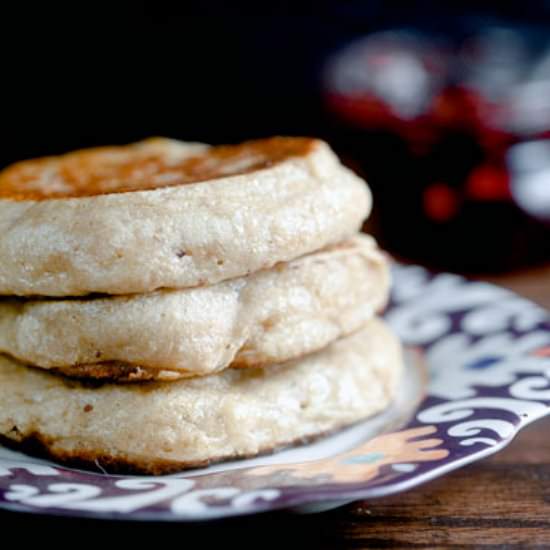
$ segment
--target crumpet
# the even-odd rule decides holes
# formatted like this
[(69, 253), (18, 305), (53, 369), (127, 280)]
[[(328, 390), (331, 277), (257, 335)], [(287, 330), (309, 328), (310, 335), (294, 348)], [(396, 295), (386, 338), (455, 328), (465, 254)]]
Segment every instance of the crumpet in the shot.
[(270, 267), (346, 239), (360, 228), (371, 207), (370, 192), (363, 181), (342, 165), (326, 143), (315, 139), (282, 137), (247, 142), (240, 145), (216, 147), (157, 138), (130, 145), (83, 150), (60, 156), (20, 162), (0, 172), (0, 295), (74, 296), (92, 293), (123, 294), (150, 292), (162, 288), (184, 288), (212, 284)]
[(257, 455), (336, 430), (371, 416), (387, 407), (396, 392), (402, 365), (401, 349), (397, 339), (379, 320), (372, 320), (361, 330), (332, 344), (320, 352), (266, 369), (228, 369), (220, 374), (171, 382), (149, 382), (128, 385), (104, 384), (97, 387), (26, 367), (8, 358), (0, 357), (0, 434), (5, 441), (18, 448), (30, 448), (65, 462), (123, 472), (166, 473), (225, 459)]
[(80, 299), (0, 300), (0, 350), (26, 363), (77, 377), (132, 381), (151, 379), (173, 380), (184, 376), (203, 375), (221, 371), (229, 366), (255, 366), (281, 362), (316, 351), (338, 338), (358, 329), (386, 304), (389, 291), (389, 270), (387, 261), (372, 239), (365, 235), (358, 235), (351, 240), (253, 274), (206, 287), (156, 292), (140, 295)]

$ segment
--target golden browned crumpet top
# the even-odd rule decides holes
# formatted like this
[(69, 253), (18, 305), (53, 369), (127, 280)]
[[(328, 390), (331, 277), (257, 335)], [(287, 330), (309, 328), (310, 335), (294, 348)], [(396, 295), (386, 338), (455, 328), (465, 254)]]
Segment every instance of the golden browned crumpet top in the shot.
[(314, 146), (314, 139), (274, 137), (240, 144), (211, 147), (200, 144), (187, 144), (187, 150), (183, 151), (177, 144), (161, 138), (152, 138), (130, 145), (92, 148), (80, 150), (61, 155), (21, 161), (10, 166), (0, 173), (0, 197), (18, 200), (42, 200), (50, 198), (67, 198), (156, 189), (164, 187), (194, 183), (229, 176), (248, 173), (267, 168), (290, 157), (306, 156)]
[(325, 142), (316, 139), (275, 137), (231, 146), (211, 147), (207, 145), (157, 138), (129, 145), (82, 150), (64, 155), (20, 162), (0, 172), (0, 294), (61, 296), (82, 295), (94, 292), (117, 294), (145, 292), (161, 288), (180, 288), (210, 284), (275, 265), (345, 239), (358, 230), (371, 208), (370, 194), (365, 183), (343, 166)]

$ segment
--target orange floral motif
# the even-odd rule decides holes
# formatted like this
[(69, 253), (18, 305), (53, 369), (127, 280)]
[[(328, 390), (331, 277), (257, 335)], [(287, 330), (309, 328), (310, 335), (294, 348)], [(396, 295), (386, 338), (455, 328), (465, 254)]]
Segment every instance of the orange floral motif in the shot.
[(435, 426), (426, 426), (382, 435), (374, 438), (348, 452), (338, 454), (333, 457), (305, 462), (281, 465), (261, 466), (252, 469), (247, 473), (259, 476), (277, 474), (284, 472), (289, 472), (303, 478), (310, 478), (318, 476), (329, 476), (331, 481), (338, 482), (365, 482), (378, 475), (382, 466), (392, 464), (441, 460), (447, 457), (449, 453), (447, 449), (436, 449), (443, 441), (437, 438), (417, 439), (437, 432)]

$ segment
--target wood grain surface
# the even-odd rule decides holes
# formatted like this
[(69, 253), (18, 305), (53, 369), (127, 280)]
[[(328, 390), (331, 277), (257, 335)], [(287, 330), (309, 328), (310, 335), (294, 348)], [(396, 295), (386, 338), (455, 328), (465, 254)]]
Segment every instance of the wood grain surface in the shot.
[[(283, 513), (192, 525), (100, 522), (89, 520), (70, 520), (5, 513), (0, 513), (0, 525), (24, 536), (32, 534), (59, 539), (74, 533), (76, 538), (70, 540), (100, 543), (120, 537), (128, 544), (133, 541), (154, 541), (155, 547), (169, 545), (175, 548), (234, 548), (276, 546), (280, 548), (438, 548), (454, 547), (475, 548), (550, 548), (550, 418), (538, 422), (525, 429), (507, 449), (490, 458), (464, 468), (406, 493), (370, 502), (358, 502), (337, 510), (315, 515), (300, 515)], [(484, 279), (508, 287), (550, 309), (550, 266), (510, 275)]]

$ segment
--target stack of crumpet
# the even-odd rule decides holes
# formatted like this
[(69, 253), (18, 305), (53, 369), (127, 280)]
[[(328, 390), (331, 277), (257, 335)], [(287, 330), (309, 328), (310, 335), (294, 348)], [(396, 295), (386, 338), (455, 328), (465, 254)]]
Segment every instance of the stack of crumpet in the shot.
[(276, 137), (228, 146), (211, 146), (157, 138), (125, 146), (96, 148), (14, 164), (0, 173), (0, 436), (4, 444), (43, 453), (65, 463), (98, 465), (110, 471), (164, 473), (233, 458), (248, 457), (304, 441), (360, 421), (386, 408), (396, 391), (402, 368), (400, 343), (376, 316), (388, 301), (389, 275), (387, 261), (371, 237), (358, 233), (372, 206), (367, 184), (342, 165), (326, 143), (315, 139)]

